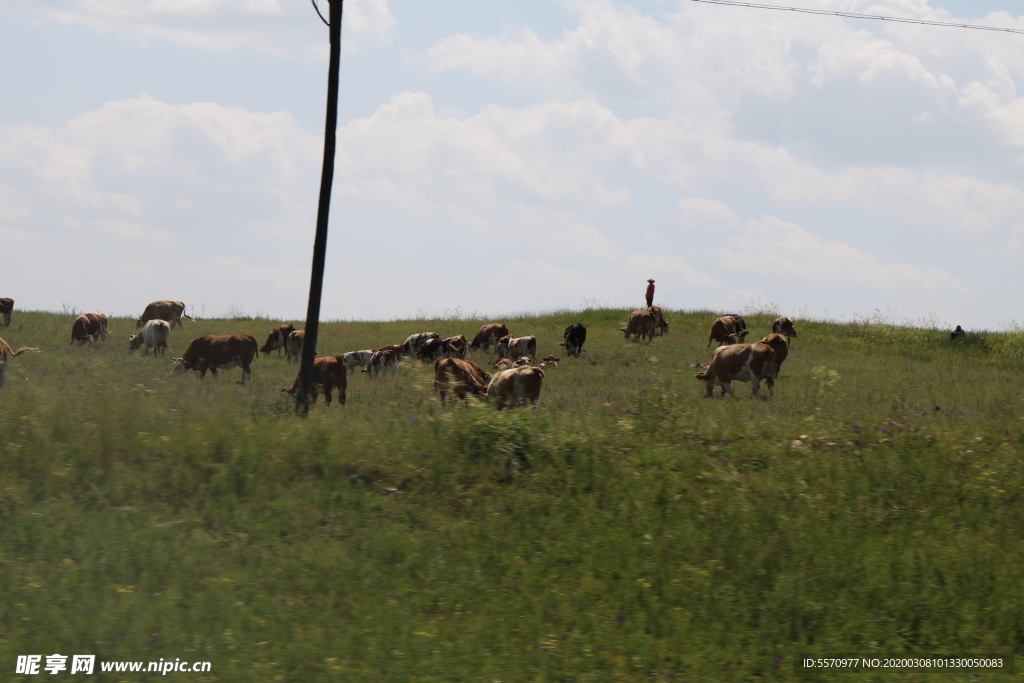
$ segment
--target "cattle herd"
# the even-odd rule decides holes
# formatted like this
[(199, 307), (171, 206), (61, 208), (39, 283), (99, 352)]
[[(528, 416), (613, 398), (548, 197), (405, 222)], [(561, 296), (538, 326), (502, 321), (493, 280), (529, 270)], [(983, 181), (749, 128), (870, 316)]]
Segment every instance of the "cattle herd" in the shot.
[[(402, 343), (318, 358), (314, 362), (314, 386), (311, 400), (315, 402), (321, 390), (329, 406), (336, 390), (338, 402), (345, 404), (348, 377), (358, 369), (372, 377), (396, 371), (401, 360), (408, 358), (434, 363), (434, 386), (443, 405), (451, 393), (461, 401), (473, 396), (491, 400), (500, 408), (538, 403), (546, 367), (556, 367), (560, 359), (550, 356), (538, 361), (536, 336), (512, 337), (506, 324), (483, 324), (471, 342), (461, 335), (444, 338), (430, 331), (411, 335)], [(720, 395), (732, 394), (731, 381), (750, 382), (752, 396), (758, 396), (761, 380), (767, 384), (770, 396), (782, 365), (788, 355), (790, 340), (798, 334), (790, 318), (781, 317), (772, 322), (771, 333), (756, 343), (743, 343), (748, 331), (742, 315), (728, 314), (713, 320), (708, 343), (719, 342), (708, 364), (697, 362), (692, 367), (703, 370), (694, 376), (702, 382), (705, 396), (711, 397), (716, 386), (721, 388)], [(262, 347), (251, 334), (205, 335), (193, 339), (181, 357), (172, 358), (172, 374), (195, 370), (203, 379), (208, 371), (216, 377), (218, 371), (241, 367), (243, 385), (251, 378), (251, 364), (259, 352), (266, 356), (283, 351), (288, 362), (300, 362), (305, 333), (288, 324), (274, 327)], [(129, 336), (129, 349), (162, 356), (169, 349), (171, 331), (185, 319), (194, 321), (180, 301), (167, 300), (150, 303), (135, 323), (140, 332)], [(652, 306), (632, 312), (626, 327), (620, 328), (627, 339), (652, 341), (655, 335), (668, 333), (669, 326), (660, 307)], [(107, 339), (107, 316), (96, 313), (86, 313), (77, 317), (72, 325), (71, 344), (89, 344)], [(561, 343), (567, 356), (579, 358), (587, 337), (587, 328), (579, 322), (567, 326)], [(38, 348), (23, 347), (15, 350), (0, 338), (0, 389), (4, 385), (7, 359)], [(488, 353), (493, 346), (498, 358), (490, 364), (492, 375), (466, 356), (472, 351)], [(10, 325), (14, 301), (0, 297), (0, 314), (4, 327)], [(291, 387), (280, 390), (294, 395), (299, 381), (298, 377)]]

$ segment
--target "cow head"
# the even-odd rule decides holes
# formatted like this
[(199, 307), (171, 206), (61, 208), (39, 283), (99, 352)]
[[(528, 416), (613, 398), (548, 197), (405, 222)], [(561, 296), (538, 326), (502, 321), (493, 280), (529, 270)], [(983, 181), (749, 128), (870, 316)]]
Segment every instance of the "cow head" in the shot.
[(192, 369), (194, 365), (183, 358), (174, 358), (172, 361), (172, 375), (176, 374), (180, 374)]
[(136, 335), (130, 335), (129, 340), (129, 350), (134, 351), (141, 347), (143, 343), (143, 339), (141, 333)]

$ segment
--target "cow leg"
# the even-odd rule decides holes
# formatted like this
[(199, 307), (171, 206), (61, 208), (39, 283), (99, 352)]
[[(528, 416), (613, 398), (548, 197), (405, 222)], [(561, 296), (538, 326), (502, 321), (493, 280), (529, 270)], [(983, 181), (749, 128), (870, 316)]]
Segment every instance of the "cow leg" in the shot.
[(721, 396), (728, 394), (731, 396), (735, 396), (731, 388), (731, 382), (726, 381), (722, 383), (723, 392)]
[(768, 390), (769, 398), (773, 398), (774, 382), (773, 378), (769, 377), (765, 379)]
[(756, 377), (751, 379), (751, 398), (755, 398), (758, 395), (760, 387), (760, 382)]
[(331, 380), (329, 377), (325, 379), (324, 386), (325, 404), (328, 409), (332, 402), (332, 393), (334, 388)]
[(6, 362), (0, 362), (0, 390), (5, 386), (7, 365)]

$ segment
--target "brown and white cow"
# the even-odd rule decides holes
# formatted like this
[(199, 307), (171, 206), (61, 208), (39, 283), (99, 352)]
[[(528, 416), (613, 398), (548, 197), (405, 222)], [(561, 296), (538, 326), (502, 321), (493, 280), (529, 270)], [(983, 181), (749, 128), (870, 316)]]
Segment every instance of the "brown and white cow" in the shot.
[(746, 329), (741, 324), (734, 316), (729, 315), (718, 318), (713, 322), (707, 346), (711, 345), (712, 341), (717, 341), (720, 346), (740, 343), (747, 333)]
[(142, 327), (147, 321), (156, 319), (168, 321), (172, 329), (176, 325), (182, 326), (182, 318), (194, 321), (193, 317), (184, 314), (186, 306), (183, 302), (171, 300), (164, 300), (150, 303), (146, 308), (143, 314), (136, 320), (136, 327)]
[(237, 367), (242, 367), (242, 385), (251, 378), (251, 363), (257, 354), (259, 346), (255, 337), (247, 334), (238, 334), (234, 335), (206, 335), (193, 339), (182, 357), (173, 359), (172, 375), (192, 370), (200, 372), (200, 379), (204, 379), (208, 369), (215, 378), (218, 370), (225, 370)]
[(536, 338), (533, 336), (526, 336), (518, 338), (506, 336), (498, 340), (496, 347), (497, 352), (500, 358), (513, 358), (527, 356), (531, 361), (536, 359)]
[(458, 399), (466, 400), (467, 395), (486, 397), (486, 391), (491, 375), (483, 371), (481, 367), (474, 362), (458, 358), (449, 357), (436, 360), (434, 364), (435, 376), (432, 385), (439, 394), (442, 405), (446, 404), (446, 396), (449, 391), (454, 392)]
[(40, 349), (32, 347), (22, 347), (14, 351), (4, 339), (0, 338), (0, 388), (5, 387), (7, 363), (10, 357), (15, 357), (29, 351), (36, 352), (40, 352)]
[(374, 352), (366, 367), (362, 371), (369, 374), (371, 378), (378, 374), (382, 374), (388, 371), (396, 374), (398, 368), (399, 354), (391, 350), (379, 350)]
[(350, 375), (357, 367), (364, 367), (368, 365), (374, 353), (372, 349), (345, 353), (342, 357), (347, 371)]
[(469, 350), (479, 350), (488, 351), (491, 346), (497, 343), (499, 339), (510, 334), (506, 324), (484, 324), (480, 329), (469, 346)]
[(468, 343), (466, 338), (462, 335), (455, 335), (444, 340), (447, 346), (446, 351), (446, 356), (465, 359), (468, 351)]
[(413, 357), (417, 357), (419, 349), (428, 341), (432, 339), (437, 339), (441, 336), (433, 332), (425, 332), (416, 334), (410, 335), (402, 345), (405, 354)]
[(528, 401), (535, 407), (539, 398), (545, 371), (539, 367), (525, 366), (500, 371), (492, 377), (487, 388), (487, 396), (496, 401), (498, 410), (508, 407), (523, 405)]
[(650, 344), (653, 339), (654, 334), (657, 327), (657, 319), (654, 313), (649, 310), (640, 309), (633, 312), (626, 327), (620, 329), (625, 335), (626, 341), (633, 335), (633, 341), (638, 341), (645, 336)]
[(145, 345), (144, 354), (148, 354), (151, 348), (154, 352), (154, 356), (158, 354), (162, 356), (165, 351), (169, 349), (170, 327), (166, 321), (160, 320), (152, 320), (147, 322), (140, 333), (129, 336), (129, 349), (133, 351)]
[(772, 324), (772, 333), (778, 333), (784, 335), (788, 340), (798, 335), (792, 321), (787, 317), (777, 317)]
[(71, 338), (71, 344), (77, 343), (82, 344), (94, 342), (98, 339), (105, 340), (107, 335), (107, 318), (104, 314), (89, 313), (78, 316), (73, 324)]
[(290, 324), (285, 324), (273, 328), (270, 333), (265, 344), (260, 348), (260, 352), (265, 356), (269, 356), (272, 351), (277, 350), (279, 356), (282, 349), (285, 349), (289, 335), (295, 331), (294, 325)]
[(663, 311), (660, 307), (651, 305), (646, 309), (655, 315), (658, 333), (662, 335), (667, 334), (669, 330), (669, 323), (665, 320)]
[(774, 376), (775, 380), (779, 378), (779, 374), (782, 365), (788, 356), (789, 350), (789, 339), (783, 334), (773, 332), (759, 341), (771, 347), (775, 354), (775, 362), (776, 366)]
[(377, 352), (392, 351), (396, 357), (396, 362), (400, 362), (405, 357), (405, 350), (404, 345), (385, 345), (375, 350)]
[(286, 339), (286, 345), (285, 349), (286, 355), (287, 362), (300, 362), (304, 343), (305, 330), (293, 330)]
[(713, 353), (708, 369), (694, 376), (703, 382), (706, 397), (713, 397), (714, 386), (722, 386), (722, 397), (727, 393), (734, 396), (730, 384), (733, 380), (751, 382), (751, 397), (757, 396), (760, 388), (760, 381), (764, 380), (768, 387), (770, 397), (773, 393), (776, 365), (775, 354), (771, 346), (759, 342), (752, 344), (737, 344), (717, 347)]
[[(330, 406), (332, 402), (332, 392), (336, 387), (338, 391), (338, 400), (341, 405), (346, 404), (347, 376), (346, 365), (343, 355), (315, 358), (313, 365), (313, 384), (309, 398), (311, 404), (315, 404), (320, 390), (324, 392), (326, 405)], [(301, 370), (290, 388), (282, 388), (281, 391), (292, 395), (297, 391), (300, 382)]]
[(0, 317), (4, 326), (9, 326), (11, 322), (11, 318), (14, 306), (14, 301), (10, 298), (0, 298)]

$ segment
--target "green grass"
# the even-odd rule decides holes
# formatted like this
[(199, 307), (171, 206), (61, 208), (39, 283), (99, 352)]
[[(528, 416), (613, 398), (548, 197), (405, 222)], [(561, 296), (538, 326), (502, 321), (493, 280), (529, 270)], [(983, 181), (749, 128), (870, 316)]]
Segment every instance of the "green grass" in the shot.
[[(170, 674), (191, 681), (723, 681), (796, 680), (791, 661), (797, 653), (1024, 653), (1024, 470), (1023, 335), (990, 333), (951, 343), (947, 332), (867, 323), (802, 322), (772, 400), (750, 400), (747, 385), (736, 382), (737, 398), (705, 400), (690, 364), (711, 356), (705, 345), (713, 314), (669, 312), (672, 332), (648, 345), (625, 342), (617, 329), (629, 311), (596, 311), (506, 319), (514, 333), (537, 335), (540, 355), (554, 354), (564, 326), (579, 319), (590, 328), (584, 355), (547, 372), (539, 409), (501, 412), (487, 405), (441, 409), (430, 387), (429, 366), (407, 361), (395, 377), (351, 376), (346, 407), (319, 405), (302, 421), (285, 393), (298, 368), (275, 356), (254, 362), (252, 383), (240, 387), (237, 368), (201, 382), (196, 374), (170, 377), (170, 362), (126, 351), (132, 320), (112, 320), (110, 340), (91, 347), (68, 346), (72, 316), (18, 311), (0, 335), (13, 345), (44, 349), (11, 360), (0, 408), (0, 663), (4, 680), (36, 680), (13, 674), (17, 654), (96, 654), (99, 660), (211, 660), (211, 674)], [(482, 320), (322, 324), (321, 355), (398, 343), (415, 331), (473, 335)], [(276, 320), (201, 320), (171, 333), (177, 355), (199, 334), (247, 332), (263, 341)], [(932, 680), (921, 674), (843, 674), (861, 680)], [(768, 316), (747, 316), (753, 339), (767, 333)], [(93, 680), (153, 680), (153, 674), (97, 674)], [(947, 672), (933, 680), (999, 680)]]

